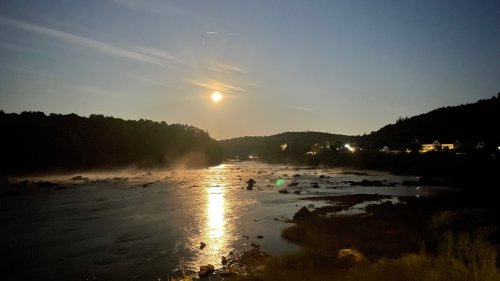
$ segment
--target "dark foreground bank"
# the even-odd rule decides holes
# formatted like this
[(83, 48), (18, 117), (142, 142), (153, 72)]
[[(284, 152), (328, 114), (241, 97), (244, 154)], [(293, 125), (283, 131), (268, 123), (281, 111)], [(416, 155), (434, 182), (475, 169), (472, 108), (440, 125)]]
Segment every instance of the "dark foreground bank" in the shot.
[[(316, 211), (296, 216), (295, 225), (283, 231), (283, 238), (301, 245), (302, 250), (295, 254), (272, 258), (263, 270), (241, 279), (247, 280), (433, 280), (500, 280), (498, 253), (500, 248), (500, 234), (498, 226), (500, 211), (496, 198), (477, 193), (458, 192), (427, 198), (418, 198), (412, 197), (400, 198), (405, 204), (396, 204), (388, 203), (368, 206), (365, 214), (350, 216), (324, 216), (334, 210), (328, 207), (320, 208)], [(345, 208), (369, 199), (353, 195), (351, 196), (330, 197), (331, 202)]]

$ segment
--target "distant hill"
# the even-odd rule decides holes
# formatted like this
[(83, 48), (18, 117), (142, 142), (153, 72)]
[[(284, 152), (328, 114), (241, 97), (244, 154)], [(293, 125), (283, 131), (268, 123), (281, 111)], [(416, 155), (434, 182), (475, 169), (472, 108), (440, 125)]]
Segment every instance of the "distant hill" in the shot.
[[(320, 132), (308, 132), (286, 132), (269, 136), (252, 136), (242, 137), (224, 140), (219, 141), (223, 150), (223, 154), (225, 158), (234, 158), (238, 156), (242, 159), (246, 158), (250, 155), (258, 156), (259, 158), (273, 162), (286, 158), (303, 157), (304, 153), (308, 152), (316, 144), (334, 146), (340, 146), (347, 142), (353, 142), (357, 141), (358, 137)], [(287, 145), (286, 152), (281, 152), (283, 144)]]
[(205, 132), (192, 126), (176, 124), (169, 125), (164, 122), (155, 122), (148, 120), (126, 120), (100, 115), (92, 115), (87, 118), (72, 114), (65, 115), (57, 114), (46, 115), (41, 112), (4, 113), (0, 110), (0, 129), (2, 133), (0, 140), (0, 174), (26, 173), (52, 171), (62, 171), (84, 169), (117, 168), (128, 166), (143, 167), (185, 165), (198, 166), (218, 163), (221, 159), (220, 145)]
[(498, 131), (500, 127), (500, 97), (492, 97), (491, 99), (481, 100), (475, 103), (456, 106), (450, 106), (437, 109), (424, 114), (419, 115), (409, 118), (401, 118), (394, 124), (389, 124), (378, 130), (362, 137), (360, 141), (361, 145), (373, 150), (386, 146), (392, 149), (399, 149), (410, 148), (422, 143), (431, 143), (436, 140), (442, 143), (453, 143), (458, 140), (465, 147), (468, 149), (475, 147), (479, 142), (483, 142), (491, 148), (495, 147), (500, 144), (500, 134)]
[[(234, 158), (238, 155), (242, 160), (253, 154), (266, 161), (273, 162), (304, 162), (296, 161), (304, 158), (306, 153), (319, 147), (342, 148), (344, 143), (355, 143), (366, 152), (375, 151), (387, 145), (391, 149), (398, 149), (402, 150), (408, 148), (417, 151), (421, 144), (433, 142), (437, 140), (441, 143), (461, 143), (464, 150), (472, 150), (480, 141), (491, 149), (495, 149), (500, 143), (498, 129), (500, 125), (500, 97), (492, 97), (491, 99), (481, 100), (475, 103), (456, 106), (443, 107), (426, 113), (409, 118), (401, 118), (394, 124), (387, 125), (378, 130), (362, 136), (353, 136), (316, 132), (287, 132), (269, 136), (255, 137), (242, 137), (219, 141), (222, 147), (224, 158)], [(281, 149), (281, 144), (287, 144), (287, 149)], [(336, 157), (334, 153), (330, 153), (328, 157)]]

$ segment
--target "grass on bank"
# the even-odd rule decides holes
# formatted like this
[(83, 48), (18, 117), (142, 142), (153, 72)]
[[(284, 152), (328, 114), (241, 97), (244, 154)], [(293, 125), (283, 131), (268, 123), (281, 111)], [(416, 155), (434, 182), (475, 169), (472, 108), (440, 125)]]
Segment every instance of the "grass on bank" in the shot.
[[(497, 206), (480, 209), (461, 206), (450, 208), (451, 204), (443, 208), (443, 201), (412, 201), (405, 205), (373, 207), (371, 216), (362, 216), (335, 218), (312, 217), (301, 221), (283, 232), (284, 238), (302, 246), (303, 250), (297, 253), (273, 259), (264, 270), (250, 276), (238, 277), (239, 280), (282, 280), (293, 281), (297, 280), (378, 281), (425, 281), (443, 280), (458, 281), (500, 281), (499, 261), (498, 256), (499, 251), (498, 210)], [(367, 256), (367, 261), (359, 263), (347, 263), (337, 258), (336, 251), (342, 248), (355, 248)]]

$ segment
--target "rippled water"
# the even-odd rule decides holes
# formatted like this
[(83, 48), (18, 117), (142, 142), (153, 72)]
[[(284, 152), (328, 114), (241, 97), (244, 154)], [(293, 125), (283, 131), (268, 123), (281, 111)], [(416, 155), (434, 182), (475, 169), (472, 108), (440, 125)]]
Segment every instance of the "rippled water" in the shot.
[[(264, 164), (255, 162), (242, 162), (225, 164), (205, 169), (177, 171), (126, 172), (81, 174), (87, 181), (70, 180), (71, 176), (44, 178), (59, 183), (60, 189), (27, 188), (21, 192), (4, 192), (0, 198), (0, 223), (4, 226), (1, 234), (2, 248), (10, 257), (5, 264), (12, 279), (95, 280), (163, 280), (184, 270), (188, 272), (196, 271), (200, 265), (210, 263), (220, 268), (222, 256), (228, 256), (231, 251), (239, 252), (249, 248), (251, 243), (259, 244), (266, 251), (274, 255), (283, 254), (297, 250), (296, 246), (281, 239), (281, 230), (291, 225), (285, 222), (299, 209), (312, 203), (319, 207), (328, 203), (302, 199), (313, 196), (372, 193), (402, 196), (428, 195), (432, 190), (426, 187), (372, 187), (350, 186), (342, 181), (359, 181), (363, 179), (397, 182), (414, 178), (391, 175), (387, 173), (371, 171), (366, 174), (338, 169), (323, 169)], [(280, 194), (277, 190), (295, 180), (299, 186), (289, 187), (290, 191), (301, 190), (301, 194)], [(255, 179), (257, 183), (254, 190), (247, 190), (245, 182), (251, 178)], [(280, 178), (286, 183), (280, 187), (275, 183)], [(310, 188), (313, 182), (319, 183), (320, 188)], [(200, 249), (200, 242), (206, 243), (206, 248)]]

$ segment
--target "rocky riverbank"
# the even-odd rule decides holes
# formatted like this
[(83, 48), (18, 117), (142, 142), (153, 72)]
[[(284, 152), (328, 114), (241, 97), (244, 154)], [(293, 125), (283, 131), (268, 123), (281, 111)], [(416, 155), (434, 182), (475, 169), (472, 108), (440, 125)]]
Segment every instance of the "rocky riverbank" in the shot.
[(429, 198), (403, 197), (399, 198), (400, 204), (387, 203), (367, 206), (365, 214), (346, 216), (325, 216), (325, 212), (340, 211), (360, 202), (384, 199), (378, 195), (333, 196), (326, 199), (336, 202), (337, 206), (323, 207), (311, 212), (301, 209), (296, 215), (294, 225), (284, 231), (282, 235), (287, 240), (298, 244), (303, 248), (299, 253), (273, 258), (264, 269), (241, 279), (248, 280), (409, 280), (447, 280), (500, 280), (498, 268), (498, 260), (500, 233), (497, 219), (500, 214), (500, 209), (495, 199), (479, 194), (458, 192)]

